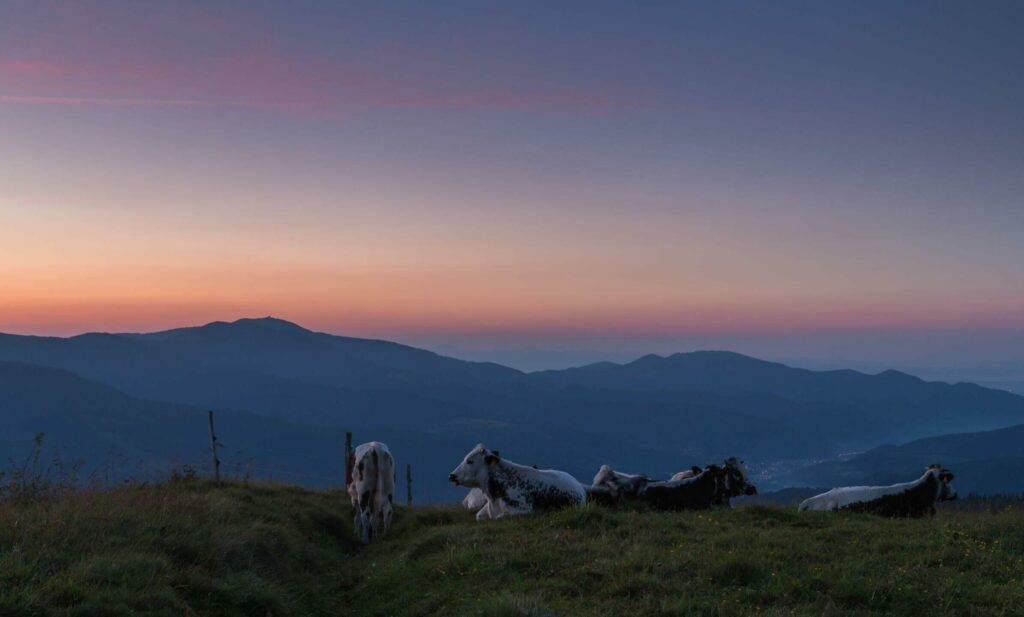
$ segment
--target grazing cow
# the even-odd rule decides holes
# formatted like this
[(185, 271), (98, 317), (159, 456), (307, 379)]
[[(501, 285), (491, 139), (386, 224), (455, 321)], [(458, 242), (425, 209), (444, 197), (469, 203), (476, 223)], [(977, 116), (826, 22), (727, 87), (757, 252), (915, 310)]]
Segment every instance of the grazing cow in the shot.
[[(498, 451), (490, 451), (482, 444), (477, 444), (449, 476), (449, 481), (457, 485), (473, 488), (480, 488), (487, 497), (491, 512), (484, 512), (487, 506), (476, 515), (478, 520), (488, 516), (495, 518), (510, 514), (522, 514), (537, 510), (583, 506), (586, 501), (586, 493), (582, 485), (568, 473), (555, 470), (540, 470), (502, 459)], [(500, 512), (494, 513), (496, 502), (500, 507)]]
[(642, 493), (650, 478), (644, 475), (627, 474), (613, 470), (610, 466), (605, 464), (600, 467), (592, 482), (593, 487), (608, 487), (611, 498), (635, 497)]
[(356, 446), (351, 456), (352, 479), (347, 488), (353, 505), (354, 513), (353, 526), (363, 544), (367, 544), (372, 540), (384, 535), (391, 522), (393, 514), (392, 504), (395, 484), (395, 467), (394, 460), (387, 446), (383, 443), (373, 441)]
[(954, 477), (951, 472), (936, 464), (927, 467), (924, 475), (915, 481), (880, 487), (848, 487), (836, 488), (808, 499), (800, 504), (799, 511), (830, 511), (845, 510), (857, 512), (866, 512), (889, 517), (921, 517), (925, 515), (935, 515), (935, 502), (956, 499), (957, 495), (951, 484)]
[[(658, 509), (704, 509), (716, 506), (729, 506), (729, 499), (736, 496), (757, 494), (757, 489), (747, 479), (742, 461), (734, 457), (726, 460), (724, 466), (710, 465), (691, 476), (665, 482), (648, 483), (643, 495), (652, 506)], [(678, 476), (687, 472), (681, 472)]]

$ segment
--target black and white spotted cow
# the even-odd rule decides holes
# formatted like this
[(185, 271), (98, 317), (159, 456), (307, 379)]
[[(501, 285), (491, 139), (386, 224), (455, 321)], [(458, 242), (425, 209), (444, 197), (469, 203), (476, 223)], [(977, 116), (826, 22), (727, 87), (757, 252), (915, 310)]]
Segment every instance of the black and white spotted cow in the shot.
[(637, 497), (651, 480), (645, 475), (623, 473), (614, 470), (606, 464), (600, 467), (592, 482), (592, 487), (607, 487), (609, 495), (614, 499)]
[(935, 502), (956, 499), (957, 495), (951, 484), (954, 477), (953, 473), (936, 464), (928, 467), (923, 475), (915, 481), (886, 486), (868, 486), (836, 488), (808, 499), (800, 504), (799, 511), (842, 511), (866, 512), (889, 517), (918, 517), (935, 515)]
[(351, 457), (352, 478), (347, 488), (353, 505), (353, 523), (356, 533), (364, 544), (384, 535), (390, 525), (393, 515), (392, 504), (395, 486), (395, 467), (394, 460), (386, 444), (374, 441), (362, 444), (355, 448)]
[(478, 444), (449, 475), (449, 480), (456, 485), (472, 488), (480, 488), (489, 501), (477, 515), (477, 519), (496, 518), (510, 514), (522, 514), (537, 510), (583, 506), (586, 502), (586, 494), (582, 485), (568, 473), (556, 470), (541, 470), (502, 459), (498, 451), (490, 451), (482, 444)]

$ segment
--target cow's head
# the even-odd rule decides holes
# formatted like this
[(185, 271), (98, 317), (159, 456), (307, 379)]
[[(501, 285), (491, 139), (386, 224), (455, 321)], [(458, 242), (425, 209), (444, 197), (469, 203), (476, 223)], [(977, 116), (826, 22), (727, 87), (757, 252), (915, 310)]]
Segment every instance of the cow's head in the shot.
[(483, 444), (479, 444), (466, 455), (462, 461), (449, 475), (449, 481), (456, 485), (472, 488), (486, 488), (489, 475), (489, 469), (500, 461), (500, 455), (498, 451), (490, 451)]
[(757, 495), (757, 488), (749, 482), (743, 461), (735, 457), (730, 457), (724, 461), (724, 472), (725, 491), (728, 496), (733, 497), (744, 495)]
[(951, 483), (954, 478), (954, 474), (950, 471), (945, 469), (939, 464), (933, 464), (928, 467), (926, 472), (934, 474), (939, 483), (939, 487), (937, 497), (937, 501), (957, 500), (957, 494)]

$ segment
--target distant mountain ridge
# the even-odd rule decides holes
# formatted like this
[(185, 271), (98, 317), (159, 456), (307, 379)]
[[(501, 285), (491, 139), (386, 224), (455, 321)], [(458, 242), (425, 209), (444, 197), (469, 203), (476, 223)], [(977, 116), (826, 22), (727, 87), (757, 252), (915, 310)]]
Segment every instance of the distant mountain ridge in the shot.
[[(90, 333), (68, 338), (0, 335), (0, 361), (56, 368), (116, 390), (120, 396), (152, 404), (243, 413), (287, 423), (299, 432), (322, 428), (325, 435), (357, 427), (364, 436), (394, 435), (430, 477), (421, 485), (433, 495), (451, 495), (443, 478), (469, 447), (481, 440), (499, 448), (514, 460), (564, 468), (586, 480), (601, 463), (657, 476), (736, 454), (765, 471), (786, 459), (785, 469), (831, 458), (837, 453), (941, 434), (994, 429), (1024, 423), (1024, 397), (972, 385), (929, 382), (892, 370), (873, 375), (852, 371), (810, 371), (729, 352), (713, 351), (645, 356), (627, 364), (603, 362), (566, 370), (526, 373), (495, 364), (468, 362), (392, 342), (321, 334), (280, 319), (256, 318), (148, 333)], [(9, 412), (0, 391), (0, 417)]]

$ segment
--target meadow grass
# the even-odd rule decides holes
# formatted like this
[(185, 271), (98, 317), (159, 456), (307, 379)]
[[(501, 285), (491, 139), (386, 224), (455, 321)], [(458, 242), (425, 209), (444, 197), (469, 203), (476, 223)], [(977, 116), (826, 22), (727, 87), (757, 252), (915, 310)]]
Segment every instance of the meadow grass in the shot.
[(361, 549), (352, 536), (349, 507), (340, 491), (312, 491), (284, 485), (230, 484), (219, 491), (202, 482), (175, 483), (53, 496), (27, 503), (0, 503), (0, 615), (391, 615), (568, 616), (583, 615), (1024, 615), (1024, 513), (942, 512), (934, 519), (890, 520), (855, 514), (797, 513), (793, 507), (749, 506), (730, 511), (659, 513), (636, 509), (611, 510), (597, 507), (476, 523), (471, 513), (452, 507), (398, 508), (395, 523), (385, 540)]

